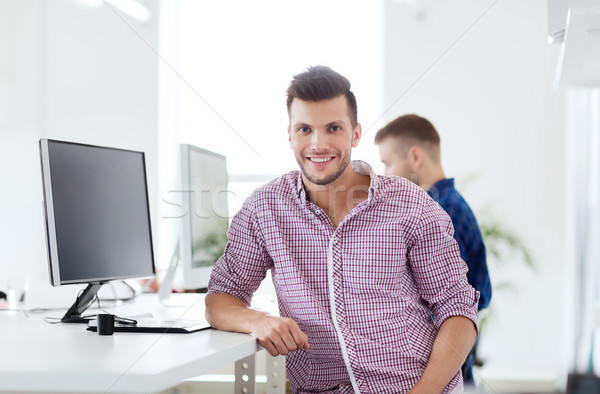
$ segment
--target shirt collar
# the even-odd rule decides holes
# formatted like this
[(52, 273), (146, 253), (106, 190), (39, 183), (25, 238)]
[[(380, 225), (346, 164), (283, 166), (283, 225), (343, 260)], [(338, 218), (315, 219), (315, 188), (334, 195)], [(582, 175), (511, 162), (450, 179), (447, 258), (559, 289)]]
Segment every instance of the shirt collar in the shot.
[(367, 198), (371, 199), (374, 195), (378, 187), (379, 183), (379, 179), (378, 175), (374, 172), (373, 168), (366, 162), (360, 160), (356, 160), (352, 162), (352, 168), (354, 172), (362, 175), (366, 175), (370, 177), (369, 197)]
[(434, 191), (439, 194), (439, 191), (449, 188), (454, 188), (454, 178), (447, 178), (440, 180), (433, 185), (428, 189), (427, 193), (431, 196)]

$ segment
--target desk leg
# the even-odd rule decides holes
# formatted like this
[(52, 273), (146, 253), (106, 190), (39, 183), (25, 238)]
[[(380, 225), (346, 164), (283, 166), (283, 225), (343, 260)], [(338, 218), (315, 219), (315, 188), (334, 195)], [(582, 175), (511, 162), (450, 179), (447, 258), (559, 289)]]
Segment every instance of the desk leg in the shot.
[(286, 390), (285, 358), (281, 356), (274, 357), (268, 354), (266, 356), (266, 373), (267, 383), (266, 394), (285, 394)]
[(256, 385), (255, 362), (255, 355), (253, 354), (245, 358), (238, 360), (235, 364), (235, 378), (234, 393), (240, 394), (252, 394), (256, 393)]

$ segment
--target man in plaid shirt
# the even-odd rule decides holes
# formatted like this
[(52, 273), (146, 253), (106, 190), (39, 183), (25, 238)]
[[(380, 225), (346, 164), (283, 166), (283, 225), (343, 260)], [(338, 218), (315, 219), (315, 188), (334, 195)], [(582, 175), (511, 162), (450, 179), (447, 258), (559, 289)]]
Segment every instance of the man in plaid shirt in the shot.
[[(492, 289), (486, 259), (484, 242), (475, 217), (471, 209), (460, 193), (454, 187), (454, 178), (446, 178), (441, 159), (440, 138), (438, 132), (429, 120), (414, 114), (408, 114), (396, 118), (376, 133), (375, 142), (379, 147), (381, 159), (385, 166), (385, 174), (405, 177), (424, 188), (427, 192), (450, 216), (455, 230), (454, 236), (459, 245), (461, 256), (468, 266), (467, 280), (480, 294), (478, 310), (486, 308), (491, 301)], [(465, 383), (474, 384), (472, 369), (474, 354), (474, 349), (470, 354), (462, 369)]]
[[(271, 355), (286, 355), (286, 369), (294, 393), (328, 393), (457, 392), (462, 390), (461, 367), (477, 336), (477, 307), (479, 295), (466, 280), (467, 266), (461, 258), (450, 218), (421, 188), (400, 177), (378, 176), (365, 162), (351, 161), (351, 150), (358, 145), (362, 131), (357, 119), (357, 105), (348, 80), (328, 67), (316, 66), (294, 77), (288, 89), (287, 105), (289, 117), (288, 138), (300, 169), (276, 179), (254, 191), (231, 222), (226, 250), (213, 269), (206, 300), (207, 318), (214, 328), (253, 334)], [(281, 316), (273, 316), (249, 308), (252, 295), (266, 274), (271, 269)]]

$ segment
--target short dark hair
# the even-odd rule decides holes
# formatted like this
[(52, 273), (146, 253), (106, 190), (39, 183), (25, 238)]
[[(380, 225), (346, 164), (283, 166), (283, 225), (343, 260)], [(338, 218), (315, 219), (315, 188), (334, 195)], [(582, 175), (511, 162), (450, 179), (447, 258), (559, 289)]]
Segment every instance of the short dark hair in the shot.
[(292, 102), (295, 97), (301, 100), (315, 102), (334, 98), (340, 95), (345, 95), (350, 111), (349, 116), (354, 128), (357, 124), (357, 105), (355, 95), (350, 89), (351, 85), (348, 79), (327, 66), (318, 65), (307, 68), (307, 70), (294, 76), (287, 90), (287, 109), (289, 115)]
[(395, 137), (403, 139), (411, 139), (422, 142), (428, 142), (439, 147), (440, 143), (440, 138), (438, 132), (430, 121), (415, 114), (408, 114), (399, 117), (390, 122), (376, 133), (375, 138), (375, 143), (378, 144), (388, 137)]
[(440, 137), (437, 131), (431, 122), (425, 118), (415, 114), (407, 114), (394, 119), (376, 133), (374, 140), (375, 144), (379, 144), (386, 139), (392, 137), (398, 140), (402, 143), (402, 150), (407, 152), (410, 147), (414, 145), (419, 145), (427, 149), (434, 158), (439, 158), (440, 144)]

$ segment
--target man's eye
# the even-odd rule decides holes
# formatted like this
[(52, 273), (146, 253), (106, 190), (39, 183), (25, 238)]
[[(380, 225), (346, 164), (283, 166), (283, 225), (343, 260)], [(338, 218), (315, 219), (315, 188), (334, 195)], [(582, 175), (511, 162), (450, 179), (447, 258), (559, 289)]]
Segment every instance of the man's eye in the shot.
[(330, 131), (335, 132), (336, 132), (341, 130), (341, 127), (337, 126), (331, 126), (330, 129)]
[(310, 132), (310, 128), (308, 127), (300, 127), (297, 132), (304, 133)]

